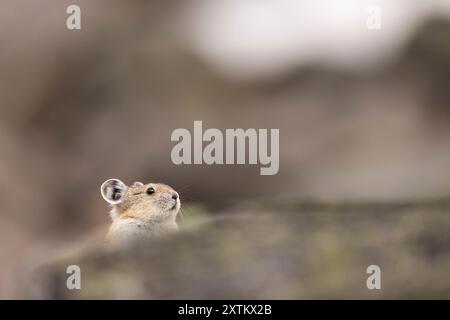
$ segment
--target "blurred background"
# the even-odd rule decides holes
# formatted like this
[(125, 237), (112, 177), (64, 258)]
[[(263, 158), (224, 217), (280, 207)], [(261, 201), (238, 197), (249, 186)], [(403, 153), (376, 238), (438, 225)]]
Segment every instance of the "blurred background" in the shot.
[[(201, 214), (210, 216), (239, 214), (243, 203), (322, 201), (329, 203), (384, 203), (445, 198), (450, 192), (450, 3), (445, 0), (345, 1), (267, 0), (189, 1), (49, 0), (1, 0), (0, 5), (0, 151), (0, 299), (22, 296), (17, 284), (36, 256), (42, 258), (55, 248), (75, 243), (97, 228), (109, 224), (108, 209), (99, 192), (100, 183), (109, 178), (118, 178), (127, 183), (159, 181), (169, 184), (181, 193), (186, 219)], [(202, 120), (204, 128), (280, 128), (280, 172), (274, 176), (259, 176), (259, 166), (172, 165), (170, 135), (175, 128), (193, 129), (193, 120)], [(66, 7), (75, 3), (81, 7), (81, 30), (67, 30)], [(368, 6), (376, 4), (381, 10), (381, 30), (369, 30), (366, 25)], [(424, 222), (426, 213), (415, 216), (420, 226), (437, 226)], [(450, 239), (436, 244), (445, 253), (450, 247)], [(441, 224), (442, 230), (422, 229), (441, 236), (449, 225)], [(446, 207), (440, 213), (445, 220), (448, 213)]]

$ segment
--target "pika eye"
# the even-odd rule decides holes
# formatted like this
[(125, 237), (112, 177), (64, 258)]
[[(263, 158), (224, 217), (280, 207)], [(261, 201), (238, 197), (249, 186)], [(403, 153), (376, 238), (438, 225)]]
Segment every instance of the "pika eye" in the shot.
[(155, 189), (153, 187), (149, 187), (151, 188), (148, 188), (146, 192), (148, 192), (146, 193), (150, 195), (154, 193), (155, 193)]

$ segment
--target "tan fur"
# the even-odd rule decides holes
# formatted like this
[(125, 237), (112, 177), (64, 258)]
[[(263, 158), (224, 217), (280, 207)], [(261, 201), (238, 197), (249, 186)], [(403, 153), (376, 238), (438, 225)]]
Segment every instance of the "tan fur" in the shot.
[[(143, 185), (140, 183), (136, 183), (131, 186), (125, 186), (120, 180), (114, 179), (106, 181), (102, 186), (102, 194), (106, 200), (112, 205), (111, 217), (112, 221), (107, 237), (108, 242), (115, 243), (127, 243), (131, 241), (135, 242), (141, 239), (154, 237), (169, 233), (177, 230), (176, 217), (181, 205), (178, 193), (172, 188), (164, 184), (156, 183), (151, 183)], [(111, 199), (111, 191), (117, 183), (120, 183), (121, 196), (119, 200)], [(146, 193), (149, 188), (153, 188), (156, 191), (152, 194)], [(107, 184), (112, 180), (119, 181), (114, 184)], [(110, 193), (104, 191), (106, 188)], [(104, 188), (105, 183), (108, 187)]]

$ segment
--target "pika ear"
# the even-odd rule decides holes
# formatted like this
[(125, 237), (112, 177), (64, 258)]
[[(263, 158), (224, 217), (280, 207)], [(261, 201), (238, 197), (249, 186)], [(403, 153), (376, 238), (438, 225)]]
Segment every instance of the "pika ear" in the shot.
[(104, 199), (110, 204), (117, 204), (122, 202), (123, 201), (123, 197), (127, 187), (121, 180), (117, 179), (109, 179), (104, 182), (101, 186), (101, 193)]
[(139, 182), (137, 181), (133, 183), (132, 187), (140, 187), (144, 185), (142, 182)]

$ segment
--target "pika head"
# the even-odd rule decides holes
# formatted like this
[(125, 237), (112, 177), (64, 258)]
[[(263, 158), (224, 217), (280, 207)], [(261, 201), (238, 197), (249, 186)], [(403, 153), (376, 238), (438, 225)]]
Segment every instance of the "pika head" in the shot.
[(134, 219), (142, 221), (162, 222), (167, 221), (175, 221), (176, 216), (180, 208), (180, 198), (178, 193), (171, 187), (160, 183), (154, 183), (144, 184), (140, 182), (136, 182), (132, 185), (128, 186), (118, 179), (110, 179), (101, 184), (101, 193), (106, 202), (112, 206), (111, 217), (114, 221), (118, 219)]

